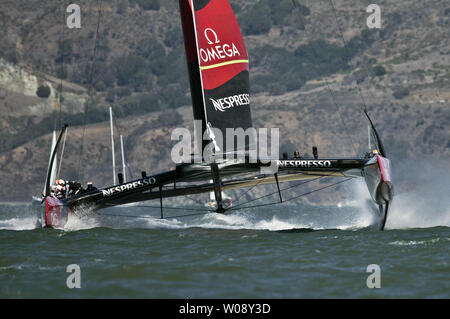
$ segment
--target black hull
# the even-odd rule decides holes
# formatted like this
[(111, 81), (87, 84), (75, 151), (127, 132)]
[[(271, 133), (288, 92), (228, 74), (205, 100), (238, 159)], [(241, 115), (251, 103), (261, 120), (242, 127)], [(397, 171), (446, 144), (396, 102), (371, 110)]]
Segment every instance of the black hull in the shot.
[[(326, 176), (341, 178), (364, 178), (375, 204), (379, 207), (380, 225), (379, 229), (383, 230), (385, 226), (389, 208), (389, 204), (393, 195), (391, 182), (383, 176), (383, 168), (380, 164), (381, 160), (375, 156), (371, 158), (357, 159), (299, 159), (274, 161), (278, 168), (277, 174), (261, 174), (261, 168), (267, 168), (270, 164), (256, 163), (233, 163), (223, 162), (218, 164), (222, 186), (222, 190), (226, 190), (294, 181), (315, 179)], [(118, 185), (114, 185), (59, 201), (60, 205), (66, 208), (60, 211), (69, 212), (80, 207), (89, 206), (92, 210), (150, 200), (214, 192), (214, 185), (211, 181), (211, 165), (206, 164), (179, 164), (175, 170), (170, 171)]]

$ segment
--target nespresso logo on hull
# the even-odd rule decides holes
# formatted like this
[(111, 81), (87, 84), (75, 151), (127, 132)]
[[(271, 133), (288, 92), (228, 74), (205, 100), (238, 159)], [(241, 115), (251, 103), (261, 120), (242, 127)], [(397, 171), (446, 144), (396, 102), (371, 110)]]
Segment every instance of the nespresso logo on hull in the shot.
[(278, 160), (277, 163), (278, 167), (285, 168), (293, 167), (298, 168), (298, 167), (303, 168), (327, 168), (331, 167), (331, 161), (329, 160)]
[(108, 189), (102, 191), (104, 197), (107, 197), (117, 193), (121, 193), (130, 190), (135, 189), (139, 187), (150, 185), (152, 185), (156, 183), (156, 179), (153, 177), (148, 177), (134, 182), (125, 184), (123, 185), (112, 187)]
[(228, 109), (236, 106), (240, 106), (249, 105), (250, 103), (250, 99), (249, 94), (238, 94), (240, 95), (235, 95), (215, 100), (216, 99), (209, 98), (212, 103), (214, 107), (215, 111), (219, 111), (224, 112)]

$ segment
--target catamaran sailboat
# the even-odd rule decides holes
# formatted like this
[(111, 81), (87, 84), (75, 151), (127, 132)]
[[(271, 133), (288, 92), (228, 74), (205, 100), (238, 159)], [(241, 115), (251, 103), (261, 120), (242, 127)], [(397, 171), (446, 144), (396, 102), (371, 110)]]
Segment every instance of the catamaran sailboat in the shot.
[[(61, 141), (67, 130), (67, 124), (62, 128), (51, 156), (47, 176), (43, 201), (43, 225), (49, 227), (63, 227), (69, 215), (79, 207), (87, 205), (96, 211), (108, 207), (156, 199), (160, 201), (160, 217), (164, 218), (163, 198), (206, 193), (213, 193), (215, 204), (212, 212), (225, 213), (250, 206), (233, 207), (224, 203), (223, 192), (234, 189), (253, 187), (271, 184), (276, 185), (280, 203), (291, 200), (284, 198), (280, 184), (295, 181), (310, 181), (331, 176), (342, 180), (323, 188), (330, 187), (352, 178), (363, 178), (375, 205), (379, 212), (379, 229), (384, 230), (390, 204), (393, 198), (390, 162), (387, 158), (380, 137), (367, 112), (364, 111), (369, 122), (373, 141), (374, 149), (361, 158), (319, 158), (316, 151), (313, 158), (281, 158), (272, 159), (252, 158), (250, 150), (255, 146), (251, 139), (246, 140), (244, 153), (235, 147), (210, 160), (206, 160), (205, 153), (200, 152), (200, 160), (177, 164), (175, 169), (149, 176), (143, 171), (139, 179), (119, 183), (93, 191), (61, 199), (50, 196), (52, 167)], [(227, 128), (247, 130), (252, 127), (249, 92), (249, 62), (246, 48), (236, 19), (228, 0), (179, 0), (180, 10), (192, 99), (193, 115), (195, 122), (194, 133), (196, 137), (200, 136), (202, 150), (209, 148), (219, 149), (215, 143), (213, 128), (222, 131), (224, 136)], [(228, 161), (223, 155), (230, 152), (243, 155)], [(275, 167), (273, 174), (263, 169), (269, 167)]]

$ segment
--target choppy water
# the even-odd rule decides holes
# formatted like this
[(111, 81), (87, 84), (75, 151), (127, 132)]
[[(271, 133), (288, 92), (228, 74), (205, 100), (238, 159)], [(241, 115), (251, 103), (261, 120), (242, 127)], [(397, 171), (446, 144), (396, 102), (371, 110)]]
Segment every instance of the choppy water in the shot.
[[(410, 205), (400, 196), (396, 201), (385, 231), (381, 232), (366, 229), (374, 222), (371, 213), (358, 205), (349, 203), (332, 207), (312, 207), (308, 206), (278, 207), (239, 212), (229, 215), (208, 214), (181, 219), (160, 220), (151, 218), (125, 218), (85, 214), (79, 218), (71, 218), (64, 230), (41, 229), (38, 222), (38, 213), (27, 205), (0, 205), (0, 298), (101, 298), (315, 298), (450, 298), (450, 212), (448, 208), (424, 211), (423, 207)], [(381, 289), (369, 289), (366, 284), (368, 264), (378, 264), (381, 268)], [(69, 264), (79, 264), (81, 271), (81, 289), (69, 289), (66, 285)], [(132, 207), (113, 210), (108, 213), (148, 216), (160, 212), (147, 209)]]

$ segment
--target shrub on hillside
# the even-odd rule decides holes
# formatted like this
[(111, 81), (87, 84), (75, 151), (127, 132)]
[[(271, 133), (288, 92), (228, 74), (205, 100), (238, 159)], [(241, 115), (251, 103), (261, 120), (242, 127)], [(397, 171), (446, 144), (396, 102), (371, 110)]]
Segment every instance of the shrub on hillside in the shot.
[(156, 11), (160, 9), (160, 1), (158, 0), (134, 0), (142, 9), (147, 10), (156, 10)]
[(131, 84), (135, 86), (143, 85), (146, 81), (148, 77), (148, 74), (146, 61), (143, 57), (131, 55), (125, 57), (119, 58), (116, 64), (116, 71), (117, 83), (119, 86), (123, 86)]
[(182, 123), (183, 121), (181, 115), (176, 111), (165, 111), (160, 114), (156, 121), (159, 126), (166, 127), (174, 127)]
[(37, 96), (41, 98), (48, 98), (50, 96), (51, 92), (51, 90), (49, 86), (45, 85), (40, 85), (42, 86), (39, 86), (36, 92)]
[(301, 18), (297, 15), (308, 16), (310, 13), (310, 9), (297, 2), (294, 8), (291, 0), (280, 0), (275, 2), (271, 0), (261, 0), (248, 9), (239, 17), (240, 24), (244, 35), (256, 35), (268, 33), (272, 25), (288, 25), (302, 28)]
[(128, 2), (125, 0), (121, 0), (119, 4), (118, 3), (117, 12), (119, 14), (123, 14), (127, 12), (128, 8)]
[(93, 83), (101, 81), (107, 88), (113, 88), (116, 80), (116, 76), (112, 67), (108, 64), (100, 61), (96, 61), (91, 65), (87, 65), (85, 69), (85, 79), (89, 80), (91, 76), (92, 71), (92, 81)]
[(162, 75), (165, 69), (170, 62), (171, 61), (166, 61), (166, 56), (164, 47), (154, 38), (148, 38), (141, 41), (137, 46), (136, 53), (140, 56), (144, 57), (147, 62), (152, 73), (158, 76)]
[(240, 21), (242, 22), (240, 26), (243, 34), (247, 36), (248, 35), (257, 35), (264, 34), (270, 31), (271, 25), (271, 20), (266, 17), (270, 15), (270, 9), (263, 5), (255, 5), (251, 10), (247, 10), (241, 17)]
[(375, 76), (382, 76), (386, 74), (386, 71), (384, 67), (380, 65), (378, 65), (374, 67), (373, 66), (372, 73)]
[(62, 63), (64, 60), (64, 63), (68, 63), (70, 64), (72, 60), (73, 46), (73, 40), (71, 39), (65, 39), (62, 43), (61, 40), (58, 44), (58, 49), (57, 56), (55, 59), (55, 63)]
[(66, 67), (60, 68), (59, 66), (56, 70), (56, 74), (58, 78), (62, 79), (66, 79), (68, 75), (68, 72)]
[(303, 5), (296, 1), (294, 9), (292, 0), (281, 0), (277, 1), (276, 6), (272, 0), (264, 0), (256, 5), (265, 5), (269, 8), (270, 16), (271, 20), (274, 25), (280, 25), (284, 23), (287, 17), (292, 14), (296, 17), (293, 21), (302, 19), (298, 17), (298, 13), (297, 9), (302, 16), (309, 16), (310, 12), (309, 8)]
[(399, 99), (401, 99), (409, 95), (410, 93), (409, 89), (404, 87), (399, 87), (394, 90), (393, 93), (394, 98)]

